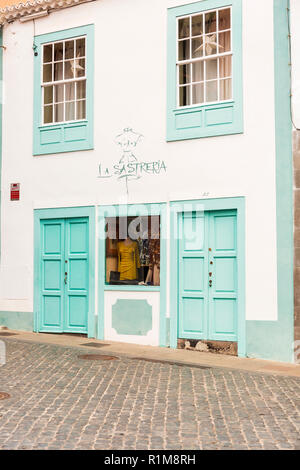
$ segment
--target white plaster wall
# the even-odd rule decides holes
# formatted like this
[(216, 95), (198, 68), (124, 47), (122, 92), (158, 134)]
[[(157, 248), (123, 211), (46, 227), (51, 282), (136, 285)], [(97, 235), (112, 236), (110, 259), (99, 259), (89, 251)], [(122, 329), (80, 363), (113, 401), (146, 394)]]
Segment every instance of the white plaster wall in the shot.
[[(246, 318), (253, 320), (277, 320), (277, 310), (275, 167), (273, 31), (273, 0), (243, 0), (243, 78), (244, 100), (244, 134), (166, 143), (166, 66), (167, 60), (166, 41), (167, 7), (190, 3), (178, 0), (102, 0), (53, 13), (35, 22), (35, 33), (41, 34), (92, 23), (95, 27), (95, 150), (34, 157), (32, 151), (33, 90), (33, 22), (21, 24), (17, 21), (4, 27), (4, 66), (5, 98), (3, 128), (2, 217), (2, 268), (0, 274), (1, 295), (0, 310), (33, 311), (33, 208), (72, 206), (96, 204), (114, 204), (125, 201), (125, 185), (115, 180), (100, 180), (97, 176), (99, 162), (107, 166), (120, 160), (120, 151), (113, 139), (125, 127), (130, 127), (145, 136), (137, 148), (136, 156), (143, 161), (164, 160), (167, 166), (167, 173), (156, 176), (146, 176), (130, 183), (128, 202), (161, 202), (176, 199), (202, 198), (204, 193), (209, 197), (246, 196)], [(21, 202), (9, 202), (9, 185), (15, 182), (21, 183)], [(25, 299), (23, 290), (24, 270), (29, 273), (29, 287)], [(14, 288), (5, 289), (4, 279)]]
[[(157, 346), (159, 345), (159, 327), (160, 305), (160, 292), (135, 292), (113, 291), (106, 291), (104, 297), (104, 340), (123, 342), (146, 345)], [(134, 299), (146, 300), (152, 308), (152, 330), (149, 331), (146, 336), (136, 335), (123, 335), (118, 333), (112, 326), (112, 307), (119, 299)]]
[(300, 51), (300, 4), (299, 0), (290, 0), (290, 17), (291, 35), (292, 71), (292, 105), (293, 117), (294, 125), (300, 130)]

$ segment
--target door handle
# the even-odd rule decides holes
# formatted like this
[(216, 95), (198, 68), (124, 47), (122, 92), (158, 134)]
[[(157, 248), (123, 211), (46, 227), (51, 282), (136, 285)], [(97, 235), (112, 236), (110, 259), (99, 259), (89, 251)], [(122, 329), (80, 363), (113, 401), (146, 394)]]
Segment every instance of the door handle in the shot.
[(65, 272), (65, 276), (64, 280), (65, 286), (67, 283), (67, 272)]
[(212, 280), (209, 280), (209, 287), (212, 287)]

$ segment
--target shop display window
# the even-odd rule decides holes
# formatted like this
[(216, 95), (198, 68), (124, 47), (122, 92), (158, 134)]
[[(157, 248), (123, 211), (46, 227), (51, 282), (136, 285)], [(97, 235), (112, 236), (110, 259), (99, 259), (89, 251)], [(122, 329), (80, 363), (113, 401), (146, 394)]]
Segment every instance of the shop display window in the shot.
[(136, 217), (109, 217), (105, 219), (106, 225), (106, 284), (115, 285), (139, 285), (160, 286), (160, 216), (138, 216)]

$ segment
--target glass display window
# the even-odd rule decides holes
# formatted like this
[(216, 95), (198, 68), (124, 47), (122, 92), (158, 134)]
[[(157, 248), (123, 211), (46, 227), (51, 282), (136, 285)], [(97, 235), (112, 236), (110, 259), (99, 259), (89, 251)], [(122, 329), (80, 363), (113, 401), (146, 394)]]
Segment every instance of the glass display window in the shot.
[(160, 286), (160, 216), (156, 215), (155, 216), (115, 217), (108, 217), (105, 219), (106, 229), (106, 284), (113, 285), (137, 285)]

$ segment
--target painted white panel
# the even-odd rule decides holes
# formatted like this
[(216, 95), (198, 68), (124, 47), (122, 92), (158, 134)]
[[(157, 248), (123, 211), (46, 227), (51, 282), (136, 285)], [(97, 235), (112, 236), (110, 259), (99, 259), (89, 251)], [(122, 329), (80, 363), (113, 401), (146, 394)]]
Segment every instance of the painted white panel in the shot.
[[(146, 345), (159, 346), (159, 326), (160, 304), (160, 292), (137, 292), (105, 291), (104, 298), (104, 310), (105, 314), (104, 323), (104, 339), (107, 340)], [(112, 306), (116, 303), (118, 299), (139, 299), (146, 300), (152, 307), (152, 330), (148, 332), (146, 336), (128, 335), (119, 335), (112, 326)]]

